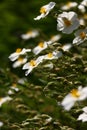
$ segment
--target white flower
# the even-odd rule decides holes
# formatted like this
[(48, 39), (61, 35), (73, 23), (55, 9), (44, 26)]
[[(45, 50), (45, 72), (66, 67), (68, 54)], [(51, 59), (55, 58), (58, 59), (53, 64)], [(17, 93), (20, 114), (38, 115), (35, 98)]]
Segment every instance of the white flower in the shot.
[(1, 108), (2, 104), (8, 101), (12, 100), (12, 98), (8, 96), (6, 97), (1, 97), (0, 100), (0, 106)]
[(50, 43), (49, 44), (53, 43), (57, 41), (61, 38), (61, 35), (59, 34), (55, 35), (53, 35), (50, 39)]
[(19, 91), (19, 88), (18, 88), (16, 83), (13, 83), (11, 87), (9, 87), (17, 92)]
[(24, 49), (19, 48), (15, 50), (17, 51), (15, 52), (11, 54), (10, 53), (9, 59), (12, 61), (14, 61), (19, 58), (20, 55), (23, 55), (27, 53), (27, 52), (31, 52), (31, 49), (27, 49), (23, 48)]
[(85, 107), (81, 110), (83, 110), (83, 113), (79, 115), (78, 119), (76, 120), (82, 120), (82, 122), (86, 122), (87, 120), (87, 107)]
[(87, 40), (87, 28), (85, 29), (78, 29), (80, 30), (76, 31), (75, 36), (76, 36), (73, 41), (73, 44), (79, 45), (80, 44), (86, 40)]
[(83, 13), (87, 12), (86, 11), (85, 7), (83, 7), (85, 6), (80, 4), (78, 7), (79, 10)]
[(73, 46), (70, 44), (66, 44), (62, 47), (63, 51), (69, 51), (69, 49)]
[(27, 62), (27, 58), (18, 58), (17, 61), (14, 62), (12, 66), (14, 67), (12, 68), (16, 68), (22, 65)]
[(82, 18), (79, 19), (80, 25), (85, 26), (85, 20)]
[(44, 54), (44, 59), (46, 60), (50, 60), (57, 59), (62, 56), (62, 52), (61, 51), (57, 52), (54, 51), (54, 52), (46, 54), (45, 56)]
[(33, 53), (37, 55), (38, 54), (43, 50), (47, 48), (48, 44), (47, 42), (41, 42), (37, 45), (39, 46), (37, 46), (33, 49)]
[(72, 8), (77, 6), (78, 4), (76, 2), (72, 2), (71, 1), (67, 2), (64, 6), (61, 7), (62, 10), (68, 10)]
[(0, 126), (1, 128), (4, 124), (4, 123), (0, 121)]
[(87, 0), (83, 0), (78, 7), (78, 8), (82, 13), (86, 12), (86, 8), (84, 7), (87, 7)]
[(57, 25), (57, 30), (62, 31), (64, 33), (69, 34), (73, 32), (73, 30), (77, 29), (78, 28), (80, 24), (79, 23), (79, 19), (78, 21), (77, 14), (75, 12), (69, 11), (71, 12), (63, 12), (61, 15), (60, 13), (57, 19), (58, 24)]
[(87, 8), (87, 0), (83, 0), (81, 3), (81, 5), (86, 6)]
[(41, 7), (40, 10), (41, 15), (40, 15), (33, 19), (36, 20), (40, 20), (42, 18), (46, 17), (49, 13), (54, 7), (56, 3), (54, 2), (50, 2), (50, 3)]
[(79, 89), (74, 89), (67, 95), (66, 95), (61, 104), (64, 108), (64, 109), (68, 111), (72, 108), (76, 101), (81, 101), (87, 98), (87, 87), (82, 88), (82, 87), (77, 88)]
[(28, 39), (37, 37), (39, 34), (38, 30), (32, 30), (26, 33), (27, 34), (22, 34), (21, 37), (22, 39), (27, 40)]
[(39, 56), (36, 60), (32, 60), (24, 65), (23, 68), (23, 70), (27, 69), (26, 73), (25, 71), (25, 76), (26, 76), (36, 67), (43, 61), (44, 57), (45, 56)]

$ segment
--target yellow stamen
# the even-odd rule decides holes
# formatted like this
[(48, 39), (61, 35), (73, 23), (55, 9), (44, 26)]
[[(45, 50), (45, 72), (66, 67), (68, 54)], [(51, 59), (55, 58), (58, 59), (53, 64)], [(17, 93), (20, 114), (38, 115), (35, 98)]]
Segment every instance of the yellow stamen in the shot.
[(53, 57), (53, 53), (48, 53), (48, 58), (52, 58)]
[(64, 23), (67, 27), (71, 25), (71, 21), (64, 17), (65, 18), (62, 18), (64, 22)]
[(17, 86), (15, 82), (14, 84), (13, 82), (12, 87), (16, 87)]
[(47, 12), (45, 7), (41, 7), (40, 11), (41, 15), (42, 13), (45, 14), (47, 13), (45, 12)]
[(20, 53), (22, 49), (21, 48), (17, 48), (19, 49), (16, 49), (16, 53)]
[(29, 32), (25, 33), (31, 35), (32, 33), (32, 31), (27, 31)]
[(44, 43), (42, 42), (41, 42), (37, 45), (42, 48), (44, 47)]
[(28, 63), (32, 66), (36, 66), (36, 62), (33, 60), (32, 60)]
[(71, 2), (67, 2), (66, 6), (70, 7), (71, 6)]
[(81, 39), (84, 39), (86, 37), (86, 33), (85, 32), (81, 32), (80, 35)]
[(87, 21), (87, 13), (86, 13), (83, 15), (84, 19), (86, 19)]
[(77, 98), (80, 97), (80, 94), (77, 89), (74, 89), (70, 92), (72, 96)]
[(1, 102), (3, 98), (0, 97), (0, 102)]
[(23, 60), (23, 58), (18, 58), (18, 61), (22, 62)]

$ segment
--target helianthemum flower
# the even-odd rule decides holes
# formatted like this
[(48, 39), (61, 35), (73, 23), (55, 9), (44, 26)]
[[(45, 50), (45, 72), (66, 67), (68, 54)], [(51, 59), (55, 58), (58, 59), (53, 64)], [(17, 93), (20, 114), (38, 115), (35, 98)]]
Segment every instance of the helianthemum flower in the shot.
[(27, 52), (31, 52), (31, 49), (27, 49), (23, 48), (24, 49), (19, 48), (15, 50), (17, 51), (15, 52), (11, 54), (10, 53), (9, 59), (12, 61), (14, 61), (19, 58), (20, 55), (23, 55), (27, 53)]
[(74, 89), (66, 96), (65, 97), (63, 100), (61, 104), (64, 108), (64, 109), (68, 111), (69, 110), (72, 108), (76, 101), (81, 101), (87, 98), (87, 87), (82, 88), (82, 87), (77, 88), (79, 89)]
[(19, 67), (27, 62), (27, 58), (23, 58), (19, 57), (17, 60), (17, 61), (14, 62), (12, 66), (14, 67), (12, 68), (16, 68)]
[(50, 41), (49, 45), (50, 44), (53, 43), (57, 41), (62, 37), (60, 36), (62, 35), (59, 34), (51, 36)]
[(54, 52), (46, 54), (45, 56), (44, 54), (44, 59), (47, 60), (51, 60), (60, 58), (62, 56), (62, 52), (58, 51), (60, 52), (55, 52), (54, 50)]
[(82, 13), (86, 12), (86, 8), (84, 7), (87, 7), (87, 0), (83, 0), (78, 7), (78, 8)]
[(76, 120), (82, 120), (82, 122), (86, 122), (87, 120), (87, 106), (82, 109), (83, 111), (83, 113), (79, 115), (78, 119)]
[(21, 37), (22, 39), (27, 40), (28, 39), (37, 37), (39, 34), (38, 30), (30, 30), (32, 31), (28, 31), (26, 34), (22, 34)]
[(74, 44), (78, 45), (82, 43), (86, 40), (87, 40), (87, 28), (85, 29), (78, 29), (80, 30), (76, 31), (75, 36), (76, 36), (73, 41), (73, 45)]
[(69, 51), (69, 50), (72, 46), (72, 44), (68, 43), (63, 46), (62, 47), (63, 51)]
[(76, 2), (72, 2), (70, 1), (68, 2), (60, 8), (63, 10), (68, 10), (72, 8), (77, 6), (77, 3)]
[(42, 18), (46, 17), (49, 13), (54, 7), (56, 3), (54, 2), (50, 2), (50, 3), (41, 7), (40, 10), (41, 15), (40, 15), (33, 19), (36, 20), (40, 20)]
[(57, 30), (60, 31), (62, 31), (64, 33), (69, 34), (73, 32), (74, 30), (78, 28), (80, 24), (79, 23), (79, 19), (78, 21), (77, 14), (75, 12), (69, 11), (71, 12), (63, 12), (63, 13), (58, 15), (57, 22), (58, 22), (57, 26)]
[(24, 65), (23, 68), (23, 70), (27, 69), (26, 73), (25, 71), (25, 76), (26, 76), (36, 67), (43, 61), (44, 56), (39, 56), (36, 60), (32, 60)]
[(41, 42), (37, 45), (39, 46), (37, 46), (33, 49), (33, 53), (37, 55), (38, 54), (43, 50), (47, 48), (48, 44), (47, 42)]

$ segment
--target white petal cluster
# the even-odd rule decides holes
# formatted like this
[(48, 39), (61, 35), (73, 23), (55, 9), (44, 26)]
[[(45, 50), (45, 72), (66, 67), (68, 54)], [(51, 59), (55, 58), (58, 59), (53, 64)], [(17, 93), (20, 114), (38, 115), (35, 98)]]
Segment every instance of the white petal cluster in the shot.
[(43, 61), (44, 57), (45, 56), (40, 56), (35, 60), (31, 60), (31, 61), (26, 63), (23, 67), (22, 69), (24, 70), (27, 69), (26, 73), (25, 71), (25, 76), (26, 76), (36, 67)]
[(33, 19), (36, 20), (40, 20), (42, 18), (46, 17), (49, 13), (54, 7), (56, 3), (55, 2), (52, 2), (48, 3), (48, 4), (41, 7), (40, 11), (41, 15), (40, 15)]
[(27, 62), (27, 58), (18, 58), (18, 60), (17, 60), (13, 63), (12, 67), (15, 68), (19, 67)]
[(27, 40), (31, 38), (34, 38), (38, 36), (39, 34), (38, 30), (32, 30), (26, 33), (27, 34), (22, 34), (21, 37), (22, 39)]
[(69, 34), (73, 32), (74, 30), (78, 28), (80, 24), (79, 23), (79, 19), (78, 21), (77, 14), (75, 12), (71, 11), (69, 12), (64, 12), (58, 15), (57, 20), (58, 24), (57, 22), (57, 29), (58, 31), (62, 31), (64, 33)]
[(4, 97), (1, 97), (0, 100), (0, 106), (1, 108), (2, 104), (8, 101), (12, 100), (12, 98), (8, 96)]
[(87, 40), (87, 28), (85, 29), (80, 29), (75, 32), (75, 36), (76, 36), (73, 41), (73, 45), (74, 44), (78, 45), (82, 43), (86, 40)]
[(77, 2), (72, 2), (71, 1), (67, 2), (64, 6), (61, 7), (62, 10), (68, 10), (77, 6), (78, 5)]
[(23, 48), (24, 49), (19, 48), (15, 51), (17, 52), (15, 52), (11, 54), (10, 53), (9, 59), (12, 61), (14, 61), (19, 58), (19, 56), (26, 54), (27, 52), (31, 52), (31, 49), (27, 49)]
[(84, 7), (87, 7), (87, 0), (83, 0), (78, 7), (79, 10), (83, 13), (87, 12), (86, 11), (86, 8)]
[(87, 98), (87, 87), (82, 88), (81, 85), (78, 89), (74, 89), (67, 95), (66, 95), (61, 104), (64, 108), (64, 109), (68, 111), (72, 108), (76, 101), (81, 101)]
[(82, 109), (83, 111), (83, 113), (79, 115), (79, 116), (77, 120), (82, 120), (82, 122), (86, 122), (87, 120), (87, 106), (86, 106)]

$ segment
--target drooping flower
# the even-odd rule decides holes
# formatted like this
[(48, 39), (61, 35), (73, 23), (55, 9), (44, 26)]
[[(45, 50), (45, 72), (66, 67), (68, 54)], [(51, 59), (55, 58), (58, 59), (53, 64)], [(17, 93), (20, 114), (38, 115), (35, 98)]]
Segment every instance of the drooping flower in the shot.
[(4, 97), (0, 97), (0, 106), (1, 108), (2, 104), (8, 101), (12, 100), (12, 98), (8, 96)]
[(24, 70), (27, 69), (26, 73), (25, 71), (25, 76), (26, 76), (36, 67), (43, 61), (44, 57), (45, 56), (39, 56), (36, 60), (32, 60), (24, 65), (22, 69)]
[(73, 45), (69, 43), (67, 44), (66, 44), (62, 47), (63, 51), (69, 51), (69, 50), (72, 46)]
[(81, 85), (78, 89), (74, 89), (67, 95), (66, 95), (61, 104), (64, 108), (64, 109), (68, 111), (72, 108), (76, 101), (81, 101), (87, 98), (87, 87), (82, 88)]
[(75, 32), (75, 36), (76, 36), (73, 41), (73, 45), (74, 44), (78, 45), (82, 43), (86, 40), (87, 40), (87, 28), (85, 29), (79, 29), (79, 30)]
[(78, 7), (79, 10), (83, 13), (87, 12), (86, 11), (86, 8), (84, 7), (87, 7), (87, 0), (83, 0)]
[(44, 59), (47, 60), (51, 60), (60, 58), (62, 56), (62, 52), (60, 51), (56, 52), (56, 51), (51, 52), (53, 53), (49, 53), (45, 55), (44, 54)]
[(37, 46), (33, 49), (33, 53), (37, 55), (38, 54), (42, 51), (47, 48), (48, 44), (48, 42), (41, 42), (37, 45), (39, 46)]
[(22, 34), (21, 37), (22, 39), (27, 40), (31, 38), (34, 38), (38, 36), (39, 34), (38, 30), (30, 30), (32, 31), (28, 31), (26, 34)]
[(12, 66), (14, 67), (12, 68), (16, 68), (26, 63), (27, 62), (27, 58), (20, 58), (20, 57), (17, 59), (18, 60), (14, 62)]
[(42, 18), (46, 17), (49, 13), (54, 7), (56, 3), (54, 2), (50, 2), (50, 3), (41, 7), (40, 10), (41, 15), (40, 15), (33, 19), (36, 20), (40, 20)]
[(57, 41), (62, 37), (60, 36), (62, 35), (59, 34), (51, 36), (50, 41), (49, 39), (50, 43), (49, 44), (53, 43)]
[(74, 30), (78, 28), (80, 24), (79, 23), (79, 19), (78, 21), (77, 14), (75, 12), (71, 11), (69, 12), (63, 12), (63, 13), (58, 15), (57, 22), (58, 22), (57, 26), (57, 30), (60, 31), (62, 31), (64, 33), (69, 34), (73, 32)]
[(76, 120), (82, 120), (82, 122), (86, 122), (87, 120), (87, 106), (82, 109), (83, 111), (83, 113), (79, 115), (78, 119)]
[(17, 52), (15, 52), (11, 54), (10, 53), (9, 59), (12, 61), (14, 61), (19, 58), (20, 55), (23, 55), (27, 53), (27, 52), (31, 52), (31, 49), (24, 49), (26, 48), (20, 49), (22, 48), (17, 48), (16, 51)]
[(77, 6), (78, 5), (77, 2), (72, 2), (70, 1), (68, 2), (60, 8), (63, 10), (68, 10)]
[(37, 55), (42, 51), (44, 50), (50, 45), (56, 41), (58, 41), (61, 37), (61, 35), (57, 34), (59, 35), (55, 35), (51, 37), (49, 41), (40, 42), (38, 45), (39, 46), (37, 46), (32, 50), (35, 55)]

